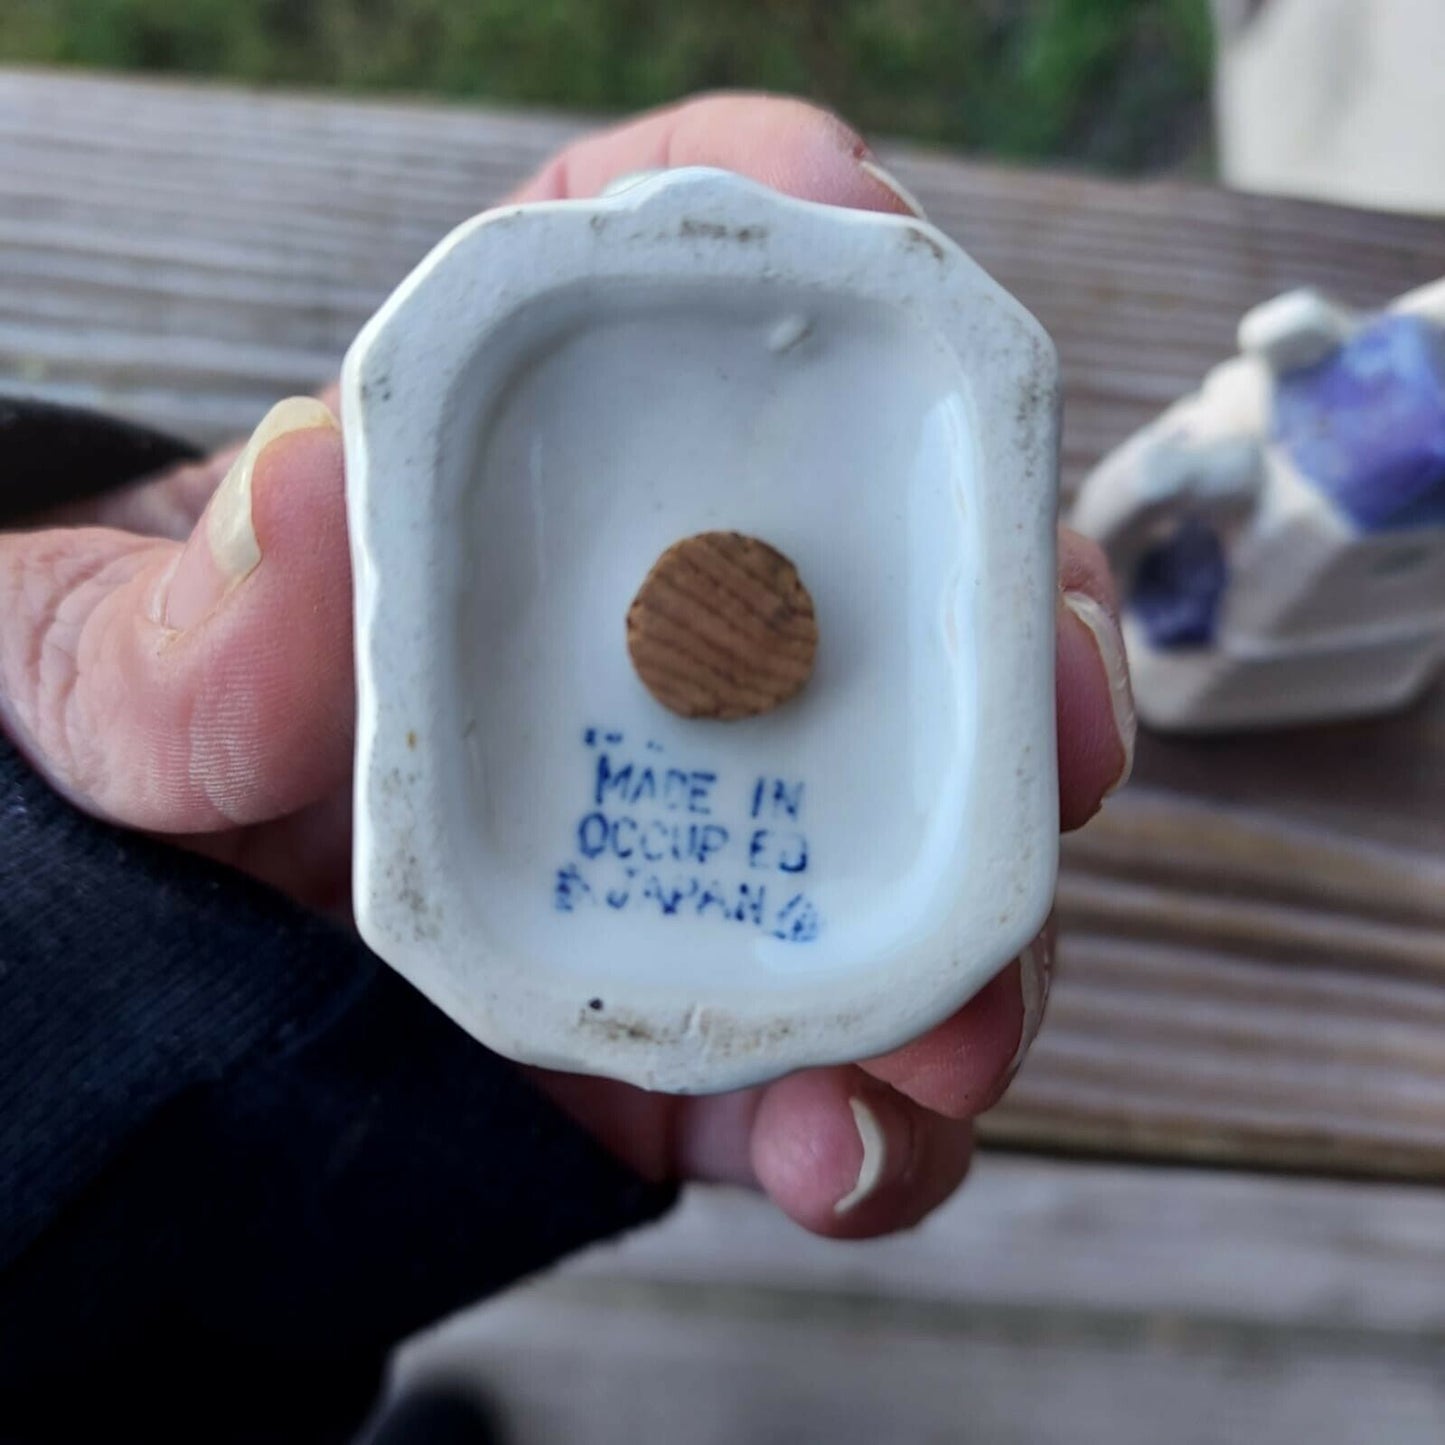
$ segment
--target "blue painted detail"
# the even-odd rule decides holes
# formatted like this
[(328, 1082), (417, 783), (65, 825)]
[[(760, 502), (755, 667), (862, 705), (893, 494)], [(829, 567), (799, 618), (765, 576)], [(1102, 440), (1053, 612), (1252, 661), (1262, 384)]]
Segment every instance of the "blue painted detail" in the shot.
[(1387, 314), (1372, 321), (1323, 362), (1280, 376), (1275, 389), (1273, 437), (1301, 472), (1359, 528), (1365, 532), (1445, 526), (1445, 334), (1420, 317)]
[(570, 864), (557, 872), (554, 889), (554, 905), (559, 912), (573, 912), (584, 902), (590, 902), (592, 898), (592, 890), (574, 864)]
[(1128, 601), (1150, 644), (1158, 650), (1208, 646), (1214, 641), (1219, 605), (1228, 582), (1228, 567), (1219, 536), (1199, 518), (1188, 517), (1169, 540), (1145, 554), (1135, 572)]
[(800, 894), (791, 897), (779, 912), (773, 936), (785, 942), (811, 942), (818, 936), (821, 924), (816, 908), (807, 898)]
[(746, 791), (713, 770), (665, 765), (649, 756), (664, 751), (655, 740), (644, 741), (641, 751), (623, 748), (623, 732), (588, 726), (582, 733), (583, 746), (592, 751), (585, 770), (587, 793), (571, 842), (572, 857), (554, 874), (553, 897), (557, 912), (639, 912), (660, 918), (704, 919), (761, 930), (786, 943), (814, 942), (824, 928), (823, 919), (807, 894), (794, 891), (811, 864), (808, 838), (801, 829), (805, 792), (802, 780), (771, 775), (746, 780)]

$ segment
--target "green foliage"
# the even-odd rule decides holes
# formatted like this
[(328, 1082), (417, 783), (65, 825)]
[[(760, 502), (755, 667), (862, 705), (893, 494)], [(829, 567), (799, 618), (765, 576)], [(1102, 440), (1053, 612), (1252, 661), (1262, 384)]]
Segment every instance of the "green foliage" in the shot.
[(866, 129), (955, 144), (1016, 158), (1059, 158), (1119, 169), (1179, 158), (1198, 138), (1212, 50), (1207, 0), (0, 0), (0, 59), (232, 77), (251, 82), (444, 95), (602, 110), (634, 109), (707, 87), (757, 87), (805, 94), (832, 105)]

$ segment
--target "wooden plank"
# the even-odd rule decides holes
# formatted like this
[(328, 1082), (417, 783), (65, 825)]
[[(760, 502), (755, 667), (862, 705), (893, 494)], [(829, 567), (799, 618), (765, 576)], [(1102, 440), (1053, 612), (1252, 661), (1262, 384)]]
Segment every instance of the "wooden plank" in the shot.
[[(986, 1138), (1023, 1147), (1445, 1179), (1445, 687), (1407, 715), (1381, 722), (1203, 742), (1141, 738), (1135, 784), (1065, 850), (1059, 985), (1037, 1053), (1005, 1105), (984, 1123)], [(102, 405), (209, 442), (245, 430), (276, 396), (320, 385), (369, 311), (447, 228), (500, 195), (583, 122), (419, 105), (369, 104), (0, 71), (0, 380), (46, 396)], [(1058, 340), (1066, 374), (1066, 482), (1230, 351), (1235, 318), (1251, 303), (1295, 283), (1321, 284), (1355, 303), (1377, 301), (1445, 273), (1445, 224), (1159, 183), (1135, 185), (991, 168), (891, 146), (886, 157), (939, 221), (1040, 315)]]
[(521, 1292), (433, 1340), (425, 1353), (406, 1356), (398, 1376), (402, 1389), (429, 1380), (466, 1381), (498, 1407), (510, 1445), (634, 1445), (638, 1441), (687, 1441), (691, 1445), (810, 1441), (863, 1445), (886, 1441), (1053, 1445), (1106, 1440), (1113, 1445), (1300, 1445), (1436, 1445), (1445, 1430), (1445, 1393), (1437, 1347), (1379, 1350), (1372, 1342), (1250, 1330), (1152, 1329), (1143, 1321), (986, 1311), (944, 1322), (927, 1311), (888, 1309), (813, 1310), (813, 1301), (731, 1290), (703, 1312), (694, 1300), (663, 1289), (567, 1288), (552, 1284)]
[(866, 1243), (827, 1241), (805, 1234), (759, 1197), (739, 1191), (693, 1189), (660, 1225), (593, 1249), (564, 1267), (565, 1278), (703, 1288), (720, 1286), (830, 1293), (853, 1299), (901, 1299), (928, 1306), (937, 1318), (968, 1317), (981, 1310), (1100, 1311), (1111, 1317), (1193, 1322), (1437, 1342), (1445, 1359), (1445, 1206), (1437, 1192), (1413, 1186), (1309, 1180), (1212, 1171), (1025, 1159), (986, 1152), (978, 1159), (965, 1188), (917, 1229), (905, 1235)]
[(911, 1235), (861, 1245), (807, 1237), (763, 1202), (744, 1193), (694, 1190), (662, 1225), (593, 1250), (539, 1285), (460, 1316), (408, 1345), (398, 1364), (404, 1385), (440, 1377), (467, 1382), (504, 1406), (516, 1442), (653, 1440), (912, 1440), (1214, 1442), (1426, 1442), (1445, 1428), (1445, 1241), (1439, 1197), (1417, 1188), (994, 1158), (981, 1159), (966, 1189)]
[[(1136, 786), (1117, 798), (1089, 828), (1066, 844), (1060, 891), (1061, 944), (1057, 987), (1034, 1055), (1006, 1101), (982, 1126), (985, 1139), (1018, 1145), (1288, 1167), (1440, 1178), (1445, 1150), (1445, 850), (1437, 841), (1440, 820), (1411, 815), (1404, 800), (1391, 815), (1343, 793), (1339, 771), (1323, 771), (1328, 792), (1301, 776), (1296, 794), (1244, 805), (1208, 796), (1216, 776), (1200, 769), (1192, 787)], [(1371, 831), (1413, 838), (1411, 846), (1365, 839)], [(1279, 783), (1279, 764), (1261, 771), (1260, 792)], [(1265, 754), (1311, 744), (1275, 739)], [(1376, 725), (1385, 735), (1409, 724), (1401, 720)], [(1232, 798), (1237, 780), (1225, 775), (1223, 793)]]
[[(584, 125), (580, 120), (414, 105), (364, 104), (9, 71), (0, 76), (0, 366), (82, 392), (86, 386), (144, 419), (176, 422), (195, 403), (192, 434), (207, 440), (246, 426), (268, 394), (239, 356), (234, 388), (203, 352), (201, 375), (185, 376), (190, 343), (266, 340), (279, 354), (272, 381), (320, 380), (375, 304), (444, 231), (498, 196)], [(1365, 303), (1445, 272), (1445, 228), (1433, 223), (1244, 197), (1173, 184), (1125, 186), (1082, 178), (1004, 171), (890, 146), (887, 158), (940, 222), (1037, 312), (1060, 342), (1072, 406), (1066, 438), (1072, 473), (1200, 376), (1230, 345), (1235, 319), (1250, 303), (1290, 284), (1313, 282)], [(71, 311), (76, 323), (36, 354), (33, 336), (7, 327), (45, 304)], [(169, 339), (177, 395), (167, 404), (155, 387), (154, 337)], [(87, 329), (99, 319), (109, 332), (104, 365), (91, 366)], [(139, 346), (126, 373), (126, 340)]]
[(859, 1245), (806, 1237), (763, 1202), (741, 1193), (695, 1190), (663, 1225), (591, 1251), (546, 1282), (453, 1320), (408, 1346), (397, 1372), (405, 1384), (442, 1377), (467, 1381), (505, 1407), (516, 1442), (570, 1439), (582, 1445), (635, 1439), (920, 1440), (1194, 1442), (1426, 1442), (1445, 1426), (1445, 1261), (1440, 1200), (1422, 1189), (984, 1158), (964, 1191), (911, 1235)]

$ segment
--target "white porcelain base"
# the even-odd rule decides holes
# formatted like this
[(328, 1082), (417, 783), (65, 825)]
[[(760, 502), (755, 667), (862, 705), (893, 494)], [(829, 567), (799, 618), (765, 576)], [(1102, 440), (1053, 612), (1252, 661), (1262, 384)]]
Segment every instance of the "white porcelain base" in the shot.
[[(1040, 928), (1052, 898), (1057, 830), (1052, 691), (1056, 386), (1053, 352), (1039, 327), (941, 235), (915, 221), (807, 206), (718, 172), (679, 172), (646, 178), (603, 200), (491, 212), (439, 247), (358, 339), (344, 371), (351, 518), (356, 560), (360, 713), (355, 900), (367, 942), (481, 1040), (514, 1057), (675, 1090), (726, 1089), (806, 1065), (876, 1054), (916, 1034), (964, 1002)], [(687, 721), (658, 706), (629, 667), (624, 626), (629, 601), (659, 553), (684, 536), (720, 528), (743, 531), (780, 548), (797, 566), (816, 604), (820, 637), (815, 674), (799, 698), (766, 716), (733, 723)]]

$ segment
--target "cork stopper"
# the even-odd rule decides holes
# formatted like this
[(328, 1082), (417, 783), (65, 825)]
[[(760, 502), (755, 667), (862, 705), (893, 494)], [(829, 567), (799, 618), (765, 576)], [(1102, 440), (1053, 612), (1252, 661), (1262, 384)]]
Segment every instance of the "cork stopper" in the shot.
[(766, 714), (799, 693), (813, 671), (818, 631), (812, 599), (790, 560), (762, 540), (732, 532), (708, 532), (682, 540), (660, 555), (638, 592), (627, 615), (627, 643), (635, 670), (656, 701), (683, 717), (732, 720)]

